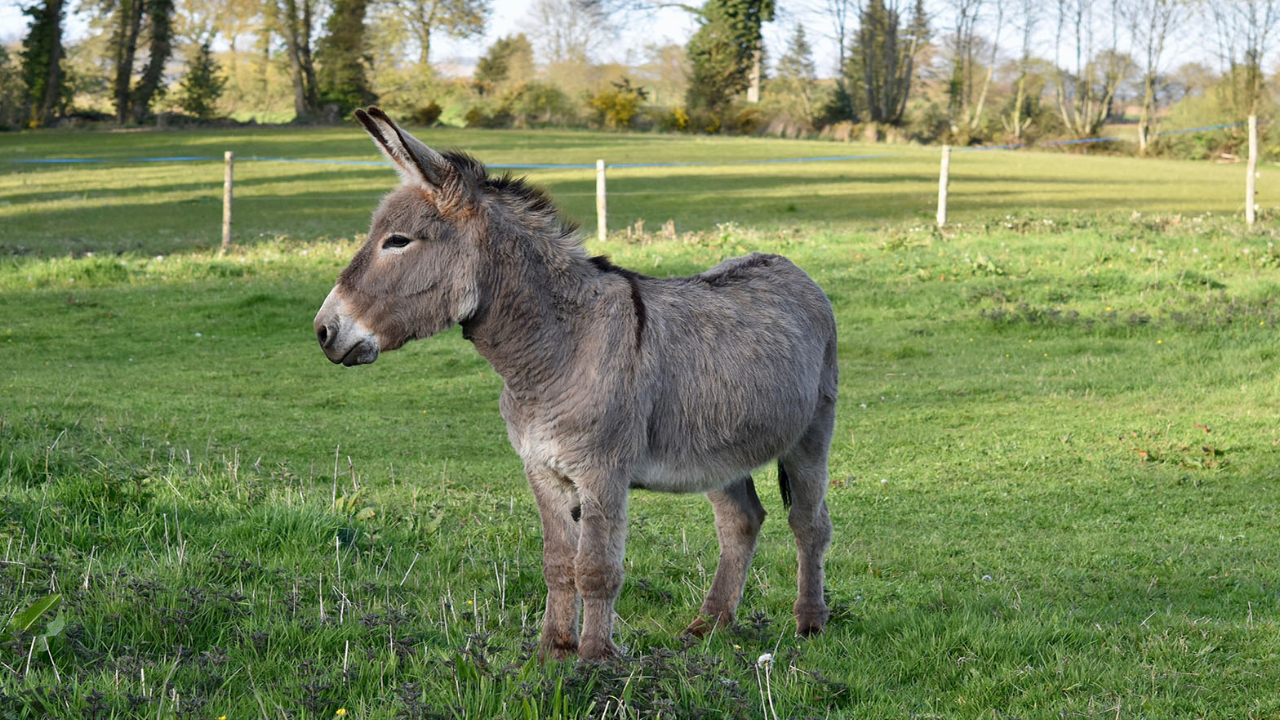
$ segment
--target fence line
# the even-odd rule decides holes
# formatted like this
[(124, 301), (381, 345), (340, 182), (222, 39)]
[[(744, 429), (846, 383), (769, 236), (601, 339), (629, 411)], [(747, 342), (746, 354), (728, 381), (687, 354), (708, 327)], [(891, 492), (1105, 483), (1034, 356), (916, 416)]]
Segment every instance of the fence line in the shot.
[[(660, 163), (656, 162), (610, 163), (611, 168), (713, 167), (741, 165), (855, 161), (905, 156), (901, 151), (885, 153), (743, 160), (692, 161)], [(2, 162), (18, 164), (49, 164), (187, 162), (221, 160), (221, 156), (171, 156), (151, 158), (46, 158), (6, 159)], [(1127, 138), (1115, 136), (1079, 139), (1068, 139), (1036, 143), (1023, 143), (952, 148), (952, 152), (972, 152), (994, 150), (1013, 150), (1038, 147), (1053, 147), (1110, 142), (1128, 142)], [(313, 158), (292, 158), (253, 156), (237, 156), (238, 161), (277, 162), (385, 167), (386, 161)], [(596, 163), (485, 163), (487, 168), (520, 170), (533, 169), (571, 169), (596, 170)], [(1241, 122), (1158, 132), (1157, 136), (1183, 134), (1244, 126), (1248, 123)]]

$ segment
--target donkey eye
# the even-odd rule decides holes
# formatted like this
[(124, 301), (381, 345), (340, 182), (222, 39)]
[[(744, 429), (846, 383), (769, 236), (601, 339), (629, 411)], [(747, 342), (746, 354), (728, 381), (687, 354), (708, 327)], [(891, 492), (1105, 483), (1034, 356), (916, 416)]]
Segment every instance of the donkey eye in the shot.
[(384, 249), (393, 249), (404, 248), (412, 242), (412, 238), (398, 234), (394, 234), (384, 240), (382, 247)]

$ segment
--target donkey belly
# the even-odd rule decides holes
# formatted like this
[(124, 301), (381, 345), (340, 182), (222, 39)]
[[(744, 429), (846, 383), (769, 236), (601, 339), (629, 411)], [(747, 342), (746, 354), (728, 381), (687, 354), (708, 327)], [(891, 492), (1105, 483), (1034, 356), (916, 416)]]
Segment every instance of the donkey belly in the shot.
[(751, 473), (783, 453), (794, 442), (794, 438), (778, 438), (768, 439), (757, 438), (756, 442), (702, 453), (666, 453), (648, 458), (637, 465), (630, 483), (632, 488), (674, 493), (702, 493), (721, 488)]

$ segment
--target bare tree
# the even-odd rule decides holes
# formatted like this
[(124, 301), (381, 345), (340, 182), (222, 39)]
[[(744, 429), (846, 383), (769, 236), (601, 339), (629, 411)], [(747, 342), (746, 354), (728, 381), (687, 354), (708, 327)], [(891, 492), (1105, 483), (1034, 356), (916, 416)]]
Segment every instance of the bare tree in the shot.
[(1146, 153), (1152, 137), (1157, 99), (1157, 86), (1165, 44), (1170, 29), (1178, 24), (1185, 13), (1186, 5), (1182, 0), (1126, 0), (1122, 9), (1127, 18), (1137, 53), (1142, 64), (1142, 103), (1138, 129), (1139, 149), (1142, 154)]
[(954, 22), (949, 49), (952, 56), (952, 73), (947, 87), (949, 99), (948, 112), (952, 135), (972, 135), (981, 125), (983, 111), (993, 77), (999, 46), (1000, 33), (1004, 22), (1004, 0), (994, 0), (995, 17), (992, 26), (993, 36), (985, 70), (980, 81), (974, 76), (980, 72), (977, 57), (984, 42), (977, 32), (986, 0), (949, 0)]
[(486, 22), (491, 9), (490, 0), (387, 0), (387, 4), (394, 8), (398, 16), (417, 42), (418, 48), (418, 64), (427, 67), (432, 33), (440, 30), (451, 37), (464, 38), (478, 36), (484, 32)]
[(552, 65), (565, 64), (587, 64), (592, 57), (615, 33), (605, 6), (592, 0), (538, 0), (531, 6), (527, 19), (529, 31), (544, 61)]
[(1020, 0), (1015, 6), (1018, 12), (1018, 23), (1016, 27), (1021, 31), (1021, 49), (1017, 63), (1018, 78), (1015, 84), (1014, 103), (1008, 116), (1002, 118), (1002, 122), (1007, 132), (1016, 143), (1021, 141), (1023, 133), (1033, 120), (1026, 112), (1028, 98), (1027, 90), (1032, 54), (1032, 46), (1040, 8), (1039, 0)]
[[(1120, 0), (1101, 3), (1094, 0), (1058, 0), (1058, 21), (1055, 42), (1055, 63), (1058, 69), (1055, 81), (1055, 98), (1060, 115), (1069, 132), (1076, 138), (1087, 138), (1095, 135), (1110, 114), (1117, 89), (1132, 70), (1132, 59), (1120, 49)], [(1070, 67), (1065, 67), (1061, 61), (1065, 43), (1074, 60)], [(1099, 30), (1099, 23), (1110, 29), (1109, 33)], [(1100, 13), (1095, 13), (1096, 5), (1105, 5)]]
[(1227, 77), (1232, 108), (1240, 115), (1256, 115), (1265, 90), (1265, 76), (1262, 66), (1265, 56), (1271, 49), (1277, 24), (1280, 20), (1280, 0), (1203, 0), (1201, 4), (1215, 28), (1215, 48)]
[(316, 115), (319, 107), (318, 93), (312, 56), (313, 0), (271, 0), (275, 24), (285, 41), (287, 54), (290, 64), (295, 111), (298, 118), (307, 118)]

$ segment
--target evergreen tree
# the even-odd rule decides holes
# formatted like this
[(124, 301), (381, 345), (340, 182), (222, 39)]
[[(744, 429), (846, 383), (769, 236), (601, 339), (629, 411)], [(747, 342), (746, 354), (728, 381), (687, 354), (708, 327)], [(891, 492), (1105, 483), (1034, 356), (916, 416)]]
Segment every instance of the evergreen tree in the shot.
[(62, 42), (62, 27), (65, 11), (63, 0), (45, 0), (45, 3), (35, 4), (23, 11), (32, 21), (21, 55), (22, 77), (27, 89), (25, 104), (28, 108), (26, 113), (32, 126), (46, 125), (51, 121), (63, 96), (66, 79), (61, 67), (63, 53)]
[(377, 96), (372, 92), (366, 72), (370, 62), (366, 46), (365, 17), (369, 0), (335, 0), (332, 13), (326, 23), (327, 35), (320, 40), (317, 55), (319, 64), (318, 81), (321, 101), (335, 103), (344, 117), (358, 107), (374, 102)]
[(192, 54), (188, 61), (185, 74), (180, 84), (182, 92), (180, 100), (181, 107), (188, 113), (202, 119), (210, 119), (213, 115), (216, 104), (224, 89), (226, 78), (220, 75), (220, 66), (212, 56), (210, 42), (206, 41)]
[(716, 116), (725, 109), (735, 96), (746, 89), (751, 79), (750, 73), (762, 45), (761, 25), (773, 15), (773, 2), (769, 0), (708, 0), (700, 12), (700, 26), (687, 45), (687, 55), (692, 69), (686, 102), (691, 110), (709, 112)]
[(915, 59), (929, 39), (929, 28), (923, 0), (916, 0), (910, 21), (904, 26), (895, 2), (886, 5), (885, 0), (869, 0), (861, 14), (861, 26), (854, 38), (846, 71), (846, 81), (852, 86), (861, 88), (869, 121), (894, 125), (901, 124), (915, 73)]
[(813, 88), (816, 77), (816, 68), (812, 53), (812, 49), (802, 25), (797, 23), (788, 44), (787, 51), (779, 61), (777, 68), (777, 85), (788, 98), (796, 111), (800, 113), (805, 121), (811, 121), (813, 114)]

